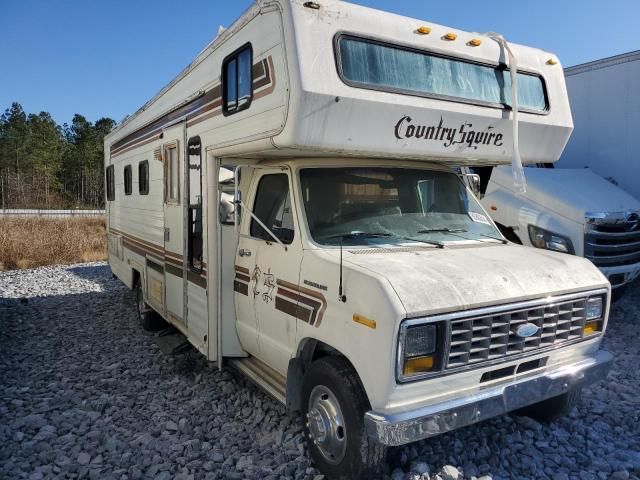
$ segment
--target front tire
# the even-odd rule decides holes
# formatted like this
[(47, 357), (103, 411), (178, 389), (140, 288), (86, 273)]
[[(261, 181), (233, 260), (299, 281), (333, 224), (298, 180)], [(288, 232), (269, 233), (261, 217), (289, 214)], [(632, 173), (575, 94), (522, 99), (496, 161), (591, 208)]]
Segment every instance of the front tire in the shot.
[(340, 357), (331, 356), (322, 358), (312, 363), (304, 378), (302, 390), (303, 412), (305, 419), (305, 436), (311, 457), (320, 471), (332, 480), (347, 480), (380, 477), (386, 457), (386, 447), (376, 442), (366, 434), (364, 424), (364, 413), (371, 408), (357, 374), (346, 360)]
[(136, 304), (137, 314), (140, 324), (145, 331), (150, 331), (157, 330), (161, 324), (161, 320), (158, 314), (146, 303), (142, 286), (142, 283), (139, 279), (136, 284)]
[(554, 421), (569, 414), (580, 401), (581, 393), (581, 389), (577, 388), (566, 393), (526, 407), (515, 412), (517, 416), (527, 416), (535, 420), (546, 423)]

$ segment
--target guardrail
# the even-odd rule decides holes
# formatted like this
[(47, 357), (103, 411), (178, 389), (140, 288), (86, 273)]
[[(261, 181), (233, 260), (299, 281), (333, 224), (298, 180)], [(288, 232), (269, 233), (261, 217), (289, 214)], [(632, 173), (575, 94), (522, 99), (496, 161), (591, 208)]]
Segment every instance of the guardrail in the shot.
[(105, 210), (91, 210), (69, 209), (64, 210), (38, 209), (0, 209), (0, 217), (7, 216), (16, 217), (20, 216), (37, 217), (61, 218), (68, 217), (100, 216), (105, 215)]

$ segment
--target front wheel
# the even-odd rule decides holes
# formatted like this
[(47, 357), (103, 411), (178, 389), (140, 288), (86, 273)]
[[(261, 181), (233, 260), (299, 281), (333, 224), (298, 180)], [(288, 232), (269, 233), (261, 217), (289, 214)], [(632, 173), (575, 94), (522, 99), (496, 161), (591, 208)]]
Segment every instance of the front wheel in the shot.
[(378, 478), (381, 474), (386, 456), (386, 448), (366, 435), (364, 424), (364, 413), (370, 408), (368, 400), (356, 373), (347, 361), (339, 357), (324, 357), (312, 363), (304, 378), (302, 391), (303, 413), (306, 417), (305, 434), (310, 454), (318, 469), (332, 480), (346, 480), (366, 478)]

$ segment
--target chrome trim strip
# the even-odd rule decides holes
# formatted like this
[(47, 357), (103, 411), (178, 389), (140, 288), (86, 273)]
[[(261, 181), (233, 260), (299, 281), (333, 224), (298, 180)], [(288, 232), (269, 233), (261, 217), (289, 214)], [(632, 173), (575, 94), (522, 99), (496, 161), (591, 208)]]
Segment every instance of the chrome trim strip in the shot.
[(612, 366), (613, 356), (608, 351), (600, 350), (591, 357), (574, 363), (551, 369), (534, 376), (521, 375), (520, 379), (469, 395), (456, 398), (432, 405), (428, 405), (411, 410), (394, 413), (382, 413), (370, 411), (365, 414), (365, 427), (368, 435), (384, 445), (397, 446), (431, 437), (491, 418), (549, 399), (605, 378)]
[[(442, 357), (448, 352), (449, 348), (451, 321), (467, 318), (479, 318), (496, 315), (507, 311), (513, 313), (538, 307), (551, 307), (557, 304), (573, 300), (599, 295), (607, 295), (607, 288), (602, 288), (593, 290), (556, 296), (550, 296), (546, 298), (463, 311), (404, 320), (401, 325), (398, 337), (396, 361), (396, 383), (408, 383), (438, 376), (444, 376), (474, 369), (482, 368), (507, 361), (515, 361), (522, 358), (562, 348), (587, 340), (595, 338), (603, 332), (584, 338), (580, 338), (556, 345), (520, 354), (514, 354), (493, 360), (451, 369), (445, 370), (446, 363)], [(407, 377), (403, 376), (404, 338), (409, 327), (437, 322), (444, 322), (446, 331), (445, 344), (440, 346), (445, 352), (437, 351), (440, 355), (441, 368), (437, 371)], [(604, 299), (607, 304), (608, 299)]]

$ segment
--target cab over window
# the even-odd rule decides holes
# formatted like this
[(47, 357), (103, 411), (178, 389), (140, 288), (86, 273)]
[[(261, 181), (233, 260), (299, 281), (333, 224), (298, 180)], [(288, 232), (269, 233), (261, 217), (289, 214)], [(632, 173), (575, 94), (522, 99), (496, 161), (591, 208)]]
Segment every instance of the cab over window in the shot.
[[(289, 184), (287, 174), (272, 174), (263, 176), (260, 180), (257, 191), (254, 207), (254, 213), (276, 236), (283, 244), (291, 244), (294, 237), (294, 231), (293, 216), (289, 191)], [(274, 240), (265, 229), (253, 218), (251, 222), (250, 232), (251, 236), (268, 241)]]
[(223, 97), (223, 114), (229, 115), (240, 111), (249, 108), (252, 98), (252, 49), (250, 44), (236, 51), (224, 60), (222, 69)]
[(132, 194), (132, 170), (131, 165), (128, 165), (124, 167), (124, 185), (125, 195), (128, 195), (127, 196)]

